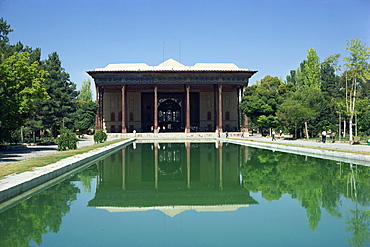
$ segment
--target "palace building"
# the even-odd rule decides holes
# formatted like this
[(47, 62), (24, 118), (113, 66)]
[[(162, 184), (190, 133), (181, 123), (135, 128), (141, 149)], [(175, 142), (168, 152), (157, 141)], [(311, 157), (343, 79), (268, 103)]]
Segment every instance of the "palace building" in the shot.
[(96, 129), (103, 129), (110, 133), (125, 133), (134, 131), (141, 132), (152, 132), (167, 131), (188, 133), (192, 131), (239, 131), (241, 124), (241, 116), (239, 110), (239, 104), (243, 90), (248, 84), (250, 77), (257, 72), (239, 67), (230, 63), (198, 63), (193, 66), (186, 66), (172, 59), (170, 59), (156, 66), (150, 66), (144, 63), (126, 64), (110, 64), (104, 68), (99, 68), (87, 72), (94, 80), (96, 88), (96, 101), (99, 105), (96, 123)]

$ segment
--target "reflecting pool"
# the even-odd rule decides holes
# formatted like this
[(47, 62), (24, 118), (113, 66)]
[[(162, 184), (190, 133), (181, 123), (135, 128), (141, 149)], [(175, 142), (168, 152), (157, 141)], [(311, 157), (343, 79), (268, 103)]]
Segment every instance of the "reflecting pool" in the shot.
[(6, 210), (0, 207), (0, 246), (370, 246), (370, 167), (356, 165), (224, 143), (187, 143), (134, 143), (72, 175), (68, 178)]

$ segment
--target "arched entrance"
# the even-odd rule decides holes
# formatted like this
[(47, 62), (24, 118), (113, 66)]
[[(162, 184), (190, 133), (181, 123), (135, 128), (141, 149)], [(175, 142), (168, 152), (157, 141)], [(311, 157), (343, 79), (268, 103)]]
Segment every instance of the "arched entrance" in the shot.
[(162, 131), (164, 126), (166, 130), (171, 131), (180, 131), (182, 126), (181, 115), (181, 100), (169, 99), (162, 99), (160, 100), (160, 104), (158, 107), (158, 126), (160, 126)]

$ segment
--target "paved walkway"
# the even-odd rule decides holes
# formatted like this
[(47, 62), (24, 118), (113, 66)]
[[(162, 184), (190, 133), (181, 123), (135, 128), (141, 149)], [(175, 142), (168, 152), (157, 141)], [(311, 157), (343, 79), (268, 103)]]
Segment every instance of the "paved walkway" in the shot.
[(276, 141), (272, 141), (270, 137), (261, 137), (261, 135), (253, 135), (255, 136), (251, 136), (241, 139), (250, 140), (268, 142), (274, 143), (277, 144), (290, 144), (295, 145), (308, 146), (320, 148), (326, 148), (336, 150), (342, 150), (354, 152), (367, 152), (369, 156), (370, 154), (370, 146), (366, 144), (360, 144), (352, 145), (348, 143), (344, 143), (336, 142), (333, 143), (328, 140), (326, 143), (318, 142), (314, 140), (306, 140), (302, 139), (296, 140), (287, 140), (280, 138), (276, 138), (277, 140)]
[[(0, 167), (5, 164), (19, 161), (37, 157), (53, 154), (57, 152), (57, 145), (46, 145), (44, 146), (29, 146), (22, 148), (18, 148), (11, 150), (3, 151), (5, 150), (0, 150)], [(81, 147), (90, 146), (94, 144), (92, 137), (87, 138), (79, 140), (78, 147)], [(112, 139), (109, 140), (113, 140), (113, 137)]]
[[(241, 139), (244, 140), (252, 140), (257, 141), (270, 142), (276, 144), (289, 144), (322, 148), (325, 148), (350, 151), (362, 152), (366, 152), (366, 154), (370, 155), (370, 146), (366, 144), (355, 145), (351, 145), (347, 143), (343, 143), (335, 142), (336, 143), (326, 142), (328, 143), (317, 142), (313, 140), (286, 140), (277, 138), (277, 140), (272, 142), (271, 138), (263, 137), (260, 135), (255, 135)], [(47, 155), (52, 154), (57, 152), (57, 145), (51, 145), (49, 146), (29, 146), (25, 148), (16, 149), (7, 151), (0, 151), (0, 167), (5, 164), (19, 161), (23, 160)], [(88, 137), (79, 141), (78, 147), (83, 147), (93, 145), (94, 143), (92, 136), (88, 136)], [(114, 136), (109, 136), (107, 141), (119, 138)], [(156, 137), (161, 139), (161, 134)], [(233, 135), (233, 138), (236, 138), (235, 135)], [(176, 135), (174, 132), (172, 135)]]

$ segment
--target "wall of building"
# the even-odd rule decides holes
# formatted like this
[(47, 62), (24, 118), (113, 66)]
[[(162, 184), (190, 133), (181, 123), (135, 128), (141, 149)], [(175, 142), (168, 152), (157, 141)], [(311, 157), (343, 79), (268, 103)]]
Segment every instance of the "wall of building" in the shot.
[(238, 101), (236, 92), (223, 92), (223, 107), (222, 105), (223, 111), (223, 130), (226, 131), (237, 131), (238, 127)]
[(215, 118), (214, 103), (214, 93), (212, 92), (200, 92), (200, 126), (199, 126), (201, 131), (214, 131), (215, 129), (214, 123)]
[(120, 129), (122, 128), (121, 109), (122, 111), (122, 96), (120, 91), (106, 91), (105, 93), (104, 91), (103, 104), (103, 112), (104, 126), (106, 131), (110, 133), (121, 133)]
[(141, 120), (142, 116), (141, 111), (142, 108), (141, 103), (141, 92), (128, 92), (127, 95), (127, 127), (127, 131), (131, 133), (134, 129), (138, 132), (141, 132), (142, 127), (141, 124)]

